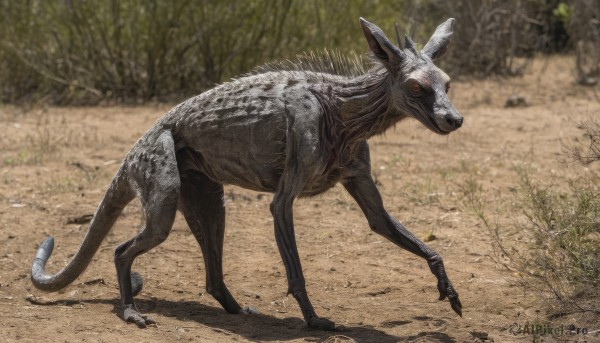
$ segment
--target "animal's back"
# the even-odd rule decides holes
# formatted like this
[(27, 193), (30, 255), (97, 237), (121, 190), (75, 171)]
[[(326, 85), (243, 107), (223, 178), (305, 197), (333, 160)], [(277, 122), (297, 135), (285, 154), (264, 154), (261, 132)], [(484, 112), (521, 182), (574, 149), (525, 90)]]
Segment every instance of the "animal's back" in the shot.
[(322, 82), (335, 76), (317, 73), (286, 72), (282, 71), (248, 76), (223, 84), (194, 97), (174, 108), (159, 122), (159, 126), (168, 126), (172, 131), (178, 153), (178, 159), (185, 169), (197, 169), (216, 181), (261, 191), (274, 191), (284, 167), (286, 144), (286, 135), (290, 121), (300, 121), (311, 136), (318, 140), (321, 111), (319, 104), (312, 92), (316, 89), (323, 86)]

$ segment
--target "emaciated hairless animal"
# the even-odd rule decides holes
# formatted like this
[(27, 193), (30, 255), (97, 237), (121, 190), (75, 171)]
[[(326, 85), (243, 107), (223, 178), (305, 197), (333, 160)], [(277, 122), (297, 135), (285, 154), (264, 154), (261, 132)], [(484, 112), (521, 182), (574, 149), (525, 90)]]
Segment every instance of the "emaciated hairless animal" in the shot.
[(33, 262), (31, 279), (34, 285), (43, 291), (55, 291), (66, 287), (84, 271), (124, 207), (137, 196), (143, 207), (144, 224), (139, 234), (116, 248), (114, 256), (122, 304), (122, 319), (142, 327), (155, 322), (138, 311), (134, 303), (134, 293), (142, 287), (136, 274), (130, 271), (135, 258), (157, 246), (169, 235), (177, 210), (182, 212), (202, 251), (206, 269), (206, 290), (230, 313), (250, 314), (254, 309), (240, 306), (223, 283), (222, 261), (225, 217), (223, 184), (231, 184), (254, 190), (275, 193), (270, 207), (274, 220), (276, 242), (286, 270), (289, 291), (298, 302), (308, 327), (334, 331), (335, 323), (317, 316), (308, 297), (294, 234), (293, 203), (297, 197), (317, 195), (341, 182), (363, 211), (372, 230), (399, 246), (425, 259), (438, 281), (439, 300), (448, 298), (454, 311), (461, 315), (461, 302), (446, 273), (440, 256), (420, 241), (386, 211), (372, 176), (367, 139), (383, 132), (404, 118), (412, 117), (437, 134), (445, 135), (459, 128), (464, 120), (446, 96), (451, 79), (432, 62), (445, 54), (450, 42), (454, 19), (449, 19), (440, 25), (423, 49), (418, 51), (413, 41), (407, 37), (403, 46), (396, 26), (398, 46), (394, 45), (377, 26), (361, 18), (360, 24), (375, 63), (373, 68), (360, 75), (346, 76), (307, 69), (298, 64), (296, 68), (267, 68), (216, 87), (186, 101), (172, 109), (141, 137), (126, 156), (101, 202), (77, 253), (63, 269), (54, 275), (47, 274), (44, 269), (55, 245), (52, 236), (42, 243)]

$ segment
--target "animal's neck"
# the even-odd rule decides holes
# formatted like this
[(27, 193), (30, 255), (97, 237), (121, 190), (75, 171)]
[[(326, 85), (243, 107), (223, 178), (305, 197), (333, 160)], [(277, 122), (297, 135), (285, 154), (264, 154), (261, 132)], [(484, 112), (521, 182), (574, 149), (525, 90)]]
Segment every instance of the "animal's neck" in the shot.
[(336, 95), (337, 104), (343, 129), (342, 135), (348, 140), (354, 142), (365, 140), (375, 135), (382, 133), (402, 118), (391, 109), (391, 98), (390, 94), (391, 84), (391, 78), (388, 72), (378, 69), (374, 69), (363, 75), (350, 80), (341, 86)]

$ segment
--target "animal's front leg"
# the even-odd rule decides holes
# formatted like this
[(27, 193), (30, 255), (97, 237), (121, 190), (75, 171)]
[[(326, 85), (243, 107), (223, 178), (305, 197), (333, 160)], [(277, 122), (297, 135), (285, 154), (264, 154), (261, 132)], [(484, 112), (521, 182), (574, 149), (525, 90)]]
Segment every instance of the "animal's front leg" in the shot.
[(335, 330), (335, 323), (323, 318), (318, 317), (310, 301), (306, 291), (305, 282), (295, 239), (293, 223), (293, 212), (292, 207), (293, 201), (293, 197), (288, 194), (279, 191), (275, 196), (271, 205), (271, 211), (274, 218), (275, 232), (275, 236), (278, 248), (286, 269), (288, 284), (288, 294), (292, 294), (297, 301), (301, 309), (305, 321), (310, 328), (324, 330)]
[(383, 206), (382, 200), (379, 192), (369, 173), (349, 179), (344, 182), (345, 187), (361, 208), (368, 220), (370, 227), (376, 232), (402, 248), (424, 258), (427, 262), (431, 271), (436, 277), (438, 281), (437, 285), (440, 295), (439, 300), (449, 299), (452, 309), (462, 317), (462, 306), (457, 293), (454, 289), (446, 273), (442, 259), (438, 254), (418, 239), (399, 222), (387, 213)]

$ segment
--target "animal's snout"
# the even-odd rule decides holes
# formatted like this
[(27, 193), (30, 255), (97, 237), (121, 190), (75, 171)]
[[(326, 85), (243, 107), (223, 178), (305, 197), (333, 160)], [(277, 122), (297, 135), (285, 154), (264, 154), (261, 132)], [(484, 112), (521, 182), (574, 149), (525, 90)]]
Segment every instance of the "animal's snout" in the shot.
[(452, 129), (457, 129), (461, 127), (463, 123), (463, 117), (459, 115), (457, 116), (453, 115), (450, 115), (446, 116), (446, 122), (448, 125), (448, 126), (454, 128)]
[(447, 133), (451, 132), (458, 129), (462, 126), (464, 120), (462, 116), (458, 112), (450, 111), (435, 117), (435, 121), (438, 127), (442, 132)]

